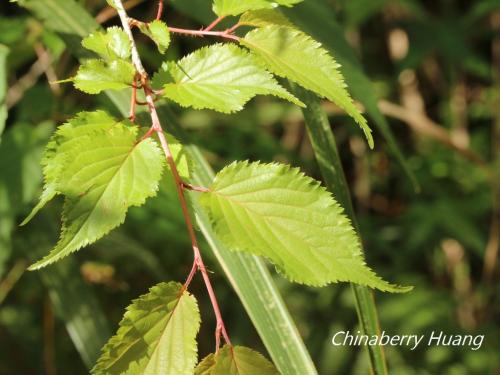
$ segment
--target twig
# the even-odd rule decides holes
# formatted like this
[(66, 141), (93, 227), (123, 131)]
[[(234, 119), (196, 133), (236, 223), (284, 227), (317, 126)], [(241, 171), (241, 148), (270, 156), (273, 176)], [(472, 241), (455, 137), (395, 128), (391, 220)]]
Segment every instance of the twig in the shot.
[(169, 27), (169, 31), (173, 33), (177, 33), (186, 35), (199, 36), (216, 36), (237, 41), (241, 39), (235, 35), (231, 34), (233, 28), (223, 31), (211, 31), (206, 29), (204, 30), (196, 30), (177, 28), (173, 27)]
[(410, 110), (404, 107), (388, 101), (380, 100), (378, 104), (380, 110), (384, 114), (402, 121), (408, 125), (417, 132), (428, 136), (436, 140), (453, 149), (469, 160), (479, 165), (485, 166), (484, 160), (474, 152), (453, 140), (447, 131), (443, 127), (436, 123), (425, 115)]
[(192, 245), (194, 254), (194, 258), (192, 270), (183, 287), (187, 289), (197, 269), (200, 270), (211, 301), (216, 318), (216, 328), (215, 332), (216, 344), (216, 352), (219, 348), (221, 334), (227, 344), (231, 345), (230, 340), (225, 327), (220, 309), (200, 252), (192, 221), (189, 212), (184, 190), (184, 184), (180, 176), (174, 159), (163, 131), (154, 100), (153, 91), (149, 85), (148, 76), (141, 61), (132, 33), (129, 22), (129, 18), (125, 11), (121, 0), (115, 0), (116, 7), (123, 27), (130, 40), (132, 51), (132, 61), (137, 71), (141, 78), (141, 82), (145, 95), (152, 121), (152, 129), (157, 135), (174, 179), (184, 218)]
[(8, 273), (5, 278), (0, 284), (0, 306), (14, 286), (19, 280), (26, 270), (27, 266), (27, 262), (24, 260), (18, 260), (13, 267)]
[[(46, 76), (49, 83), (49, 86), (54, 95), (58, 96), (61, 92), (61, 85), (57, 82), (58, 78), (56, 73), (51, 64), (49, 64), (44, 72)], [(38, 42), (34, 44), (34, 49), (36, 54), (39, 59), (43, 57), (47, 52), (45, 48), (44, 48), (42, 44)]]
[(134, 123), (135, 123), (136, 117), (137, 95), (137, 77), (134, 78), (134, 83), (132, 86), (132, 92), (130, 104), (129, 119)]
[[(95, 18), (96, 22), (100, 24), (104, 23), (116, 16), (117, 16), (117, 10), (109, 6), (107, 6), (100, 13), (99, 12)], [(130, 1), (126, 1), (123, 5), (125, 10), (130, 10), (145, 1), (143, 0), (128, 0)]]
[(163, 0), (159, 0), (158, 4), (158, 8), (156, 18), (156, 20), (160, 20), (163, 14), (163, 9), (164, 7)]
[[(378, 103), (379, 110), (385, 115), (400, 120), (417, 133), (424, 135), (441, 143), (457, 152), (462, 156), (476, 164), (482, 167), (486, 167), (485, 161), (478, 155), (471, 150), (456, 142), (446, 130), (442, 126), (423, 114), (416, 112), (398, 104), (385, 100), (380, 100)], [(322, 106), (327, 114), (332, 115), (344, 114), (345, 112), (334, 104), (328, 101), (323, 101)], [(364, 111), (361, 105), (358, 105), (360, 110)]]
[(208, 26), (203, 30), (208, 31), (210, 31), (211, 30), (225, 18), (226, 17), (218, 17)]
[(33, 86), (37, 82), (41, 75), (45, 73), (50, 66), (52, 61), (51, 57), (46, 50), (40, 54), (34, 64), (30, 67), (29, 71), (10, 87), (7, 93), (6, 98), (6, 104), (8, 109), (9, 109), (16, 105), (23, 96), (24, 92)]

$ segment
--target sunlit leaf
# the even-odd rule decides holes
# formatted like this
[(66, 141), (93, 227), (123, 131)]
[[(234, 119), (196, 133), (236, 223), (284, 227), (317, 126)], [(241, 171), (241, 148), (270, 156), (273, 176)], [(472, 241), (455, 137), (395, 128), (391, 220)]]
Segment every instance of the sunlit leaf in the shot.
[(165, 53), (170, 43), (170, 34), (167, 25), (163, 21), (157, 20), (151, 21), (153, 22), (142, 24), (139, 29), (146, 35), (153, 40), (157, 47), (160, 53)]
[(286, 99), (298, 105), (304, 105), (278, 84), (269, 72), (268, 73), (254, 57), (246, 51), (234, 45), (215, 44), (201, 49), (189, 55), (181, 60), (178, 65), (174, 63), (168, 64), (168, 71), (172, 77), (174, 82), (164, 85), (164, 96), (169, 98), (184, 106), (190, 106), (197, 109), (206, 108), (228, 113), (241, 110), (246, 102), (256, 95), (272, 95)]
[(163, 162), (162, 154), (151, 138), (137, 143), (137, 127), (127, 127), (119, 123), (109, 129), (93, 132), (65, 152), (64, 162), (59, 172), (58, 190), (66, 196), (63, 214), (63, 226), (58, 244), (45, 258), (31, 266), (30, 269), (37, 269), (52, 263), (100, 238), (124, 222), (127, 210), (131, 206), (141, 206), (147, 198), (155, 195), (162, 172)]
[(44, 188), (39, 202), (21, 225), (27, 224), (37, 213), (42, 208), (59, 193), (58, 184), (63, 166), (66, 159), (66, 151), (70, 150), (83, 139), (97, 130), (107, 130), (114, 126), (118, 121), (103, 111), (96, 111), (94, 112), (82, 112), (64, 124), (59, 127), (47, 145), (45, 149), (41, 164), (42, 164), (44, 177)]
[(195, 375), (279, 375), (279, 373), (273, 364), (259, 353), (251, 349), (240, 346), (230, 347), (226, 345), (218, 353), (209, 355), (196, 367)]
[(196, 364), (197, 356), (196, 336), (200, 325), (200, 318), (197, 304), (195, 298), (186, 291), (181, 290), (183, 285), (173, 282), (159, 284), (151, 288), (149, 292), (134, 301), (128, 308), (121, 322), (118, 331), (103, 348), (101, 357), (92, 371), (94, 375), (131, 374), (152, 375), (192, 375)]
[(271, 25), (279, 25), (293, 27), (293, 24), (280, 12), (276, 10), (270, 9), (260, 9), (262, 10), (251, 11), (245, 12), (240, 18), (238, 22), (241, 25), (257, 27), (263, 27)]
[(369, 145), (373, 148), (373, 140), (370, 129), (366, 120), (354, 104), (350, 95), (347, 90), (343, 77), (339, 70), (339, 65), (320, 44), (299, 30), (284, 26), (272, 25), (250, 31), (240, 42), (249, 48), (259, 56), (269, 70), (278, 75), (287, 78), (312, 91), (332, 101), (347, 112), (359, 125), (363, 130), (368, 140)]
[(253, 10), (266, 9), (271, 9), (276, 7), (280, 5), (285, 6), (292, 6), (303, 1), (304, 0), (247, 0), (243, 1), (239, 0), (214, 0), (213, 5), (213, 11), (219, 16), (239, 15), (247, 11)]
[(105, 62), (101, 60), (91, 59), (84, 62), (80, 67), (76, 75), (73, 79), (74, 85), (77, 89), (89, 94), (97, 94), (104, 90), (121, 90), (131, 86), (133, 84), (135, 73), (135, 69), (132, 64), (123, 60), (114, 60), (109, 62)]
[(99, 31), (95, 32), (83, 39), (82, 43), (83, 47), (96, 53), (106, 60), (123, 59), (129, 58), (131, 53), (131, 47), (130, 42), (125, 32), (120, 27), (110, 27), (105, 32)]
[(387, 291), (400, 292), (407, 289), (392, 285), (382, 280), (364, 263), (359, 240), (349, 220), (331, 194), (316, 181), (304, 175), (298, 170), (282, 164), (268, 164), (241, 162), (234, 162), (218, 173), (211, 188), (211, 192), (203, 195), (201, 201), (206, 208), (214, 224), (215, 231), (230, 248), (236, 251), (244, 251), (270, 259), (281, 273), (293, 281), (315, 286), (321, 286), (331, 282), (348, 281)]

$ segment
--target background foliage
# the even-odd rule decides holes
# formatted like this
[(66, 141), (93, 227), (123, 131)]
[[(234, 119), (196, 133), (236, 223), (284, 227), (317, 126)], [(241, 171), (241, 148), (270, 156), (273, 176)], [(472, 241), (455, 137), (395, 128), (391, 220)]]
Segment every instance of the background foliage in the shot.
[[(392, 334), (429, 334), (433, 329), (454, 333), (487, 334), (481, 351), (449, 347), (389, 348), (386, 354), (391, 371), (400, 374), (485, 374), (499, 371), (497, 353), (500, 342), (497, 253), (499, 244), (500, 96), (500, 7), (497, 1), (307, 0), (287, 15), (330, 49), (341, 63), (354, 97), (362, 101), (374, 130), (375, 150), (369, 151), (361, 132), (338, 108), (325, 103), (344, 163), (366, 249), (367, 262), (387, 280), (416, 286), (410, 294), (396, 295), (376, 294), (382, 328)], [(76, 112), (101, 107), (119, 116), (107, 97), (78, 94), (71, 86), (46, 83), (74, 75), (77, 63), (66, 49), (64, 41), (21, 7), (3, 1), (0, 8), (0, 130), (4, 128), (3, 113), (9, 111), (0, 145), (0, 373), (45, 374), (85, 373), (94, 363), (100, 348), (116, 328), (126, 305), (152, 285), (162, 280), (182, 280), (189, 270), (192, 256), (176, 199), (169, 184), (163, 183), (159, 196), (140, 209), (131, 209), (125, 225), (88, 249), (40, 272), (24, 272), (27, 266), (47, 252), (57, 238), (62, 201), (54, 201), (26, 229), (18, 226), (40, 194), (42, 178), (39, 162), (43, 148), (55, 127)], [(179, 120), (216, 169), (236, 159), (288, 162), (301, 167), (310, 177), (321, 178), (298, 107), (270, 98), (257, 98), (243, 111), (233, 116), (174, 107)], [(342, 284), (316, 289), (291, 284), (279, 276), (275, 277), (321, 374), (366, 374), (367, 358), (363, 349), (331, 346), (332, 333), (342, 329), (358, 329), (350, 288)], [(234, 341), (266, 352), (239, 302), (214, 260), (208, 259), (227, 325)], [(166, 23), (198, 29), (211, 5), (206, 0), (166, 1)], [(207, 42), (202, 39), (175, 37), (168, 59), (176, 59)], [(102, 0), (79, 1), (105, 26), (117, 23)], [(200, 328), (200, 358), (212, 350), (212, 317), (206, 316)], [(154, 18), (154, 1), (129, 0), (133, 17)], [(154, 45), (141, 43), (141, 54), (152, 72), (163, 62)], [(394, 134), (408, 163), (402, 167), (391, 143), (381, 136), (386, 124)], [(202, 311), (211, 311), (200, 281), (191, 286)], [(405, 168), (412, 172), (421, 188), (418, 193)], [(373, 86), (359, 72), (362, 65)]]

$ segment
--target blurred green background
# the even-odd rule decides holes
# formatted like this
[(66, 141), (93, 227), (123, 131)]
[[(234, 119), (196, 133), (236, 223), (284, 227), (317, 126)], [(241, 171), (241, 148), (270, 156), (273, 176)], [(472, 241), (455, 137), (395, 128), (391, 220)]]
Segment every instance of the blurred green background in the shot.
[[(368, 265), (392, 282), (415, 285), (413, 292), (404, 295), (376, 294), (382, 328), (390, 334), (430, 334), (434, 329), (453, 334), (486, 334), (484, 345), (477, 352), (465, 347), (420, 346), (413, 351), (406, 347), (386, 348), (387, 360), (391, 374), (499, 374), (500, 318), (498, 251), (500, 240), (500, 6), (499, 0), (335, 0), (307, 0), (286, 14), (330, 49), (342, 64), (354, 97), (366, 106), (377, 145), (371, 152), (358, 128), (331, 103), (323, 103), (334, 130), (361, 227)], [(117, 115), (117, 111), (106, 96), (88, 96), (74, 90), (71, 84), (48, 84), (73, 75), (78, 63), (66, 46), (67, 38), (44, 26), (41, 19), (18, 5), (4, 0), (0, 3), (0, 134), (5, 125), (0, 145), (0, 374), (86, 374), (99, 348), (115, 330), (127, 304), (154, 284), (164, 280), (183, 280), (189, 271), (193, 257), (173, 189), (165, 182), (157, 198), (149, 200), (145, 207), (131, 209), (125, 224), (96, 244), (40, 272), (25, 272), (29, 263), (47, 253), (57, 239), (62, 201), (53, 202), (27, 228), (17, 226), (34, 204), (41, 190), (40, 154), (55, 127), (79, 111), (103, 108)], [(299, 108), (274, 99), (258, 97), (237, 115), (173, 108), (182, 124), (216, 170), (233, 160), (244, 159), (285, 162), (302, 167), (308, 175), (321, 179)], [(367, 374), (368, 368), (366, 351), (353, 347), (332, 347), (331, 338), (334, 331), (358, 329), (352, 293), (345, 283), (317, 289), (294, 285), (275, 275), (278, 285), (321, 374)], [(235, 342), (266, 352), (242, 307), (205, 243), (203, 247), (230, 334)], [(198, 29), (211, 18), (209, 0), (167, 0), (164, 18), (169, 25)], [(141, 37), (140, 51), (151, 73), (166, 59), (176, 59), (212, 40), (176, 36), (165, 58)], [(200, 302), (203, 322), (199, 338), (200, 358), (212, 351), (214, 318), (202, 282), (197, 278), (191, 289)], [(388, 124), (420, 186), (418, 192), (377, 127)], [(104, 27), (118, 23), (115, 14), (100, 0), (79, 0)], [(151, 20), (156, 13), (156, 1), (127, 0), (132, 17)]]

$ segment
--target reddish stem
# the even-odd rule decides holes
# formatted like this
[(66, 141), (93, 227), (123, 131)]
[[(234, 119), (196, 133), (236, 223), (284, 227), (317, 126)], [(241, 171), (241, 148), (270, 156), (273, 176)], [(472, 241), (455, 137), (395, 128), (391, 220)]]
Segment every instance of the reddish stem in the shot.
[(137, 86), (135, 81), (132, 87), (132, 92), (130, 106), (129, 118), (134, 124), (135, 122), (136, 118), (136, 114), (137, 94)]
[(144, 135), (139, 142), (139, 143), (148, 138), (151, 137), (154, 132), (154, 131), (153, 127), (150, 127), (146, 133)]
[(191, 184), (183, 182), (183, 188), (188, 190), (205, 193), (210, 192), (210, 189), (203, 187), (199, 186), (195, 186)]
[(239, 42), (240, 38), (232, 34), (230, 34), (227, 30), (225, 31), (218, 31), (196, 30), (186, 29), (171, 27), (169, 27), (169, 31), (173, 33), (177, 33), (181, 34), (197, 36), (218, 36), (224, 38), (234, 40)]
[[(153, 97), (152, 90), (146, 86), (144, 88), (152, 120), (152, 127), (157, 134), (168, 164), (175, 181), (176, 188), (184, 218), (188, 231), (194, 253), (194, 258), (193, 269), (195, 264), (202, 274), (213, 308), (216, 318), (217, 323), (216, 332), (216, 351), (220, 346), (220, 337), (221, 333), (228, 345), (232, 345), (224, 325), (222, 316), (214, 290), (202, 259), (190, 214), (184, 192), (184, 185), (178, 171), (172, 154), (162, 128), (156, 109)], [(194, 275), (190, 275), (186, 283), (191, 280)]]
[[(155, 106), (154, 93), (149, 84), (147, 73), (144, 68), (137, 50), (130, 26), (130, 20), (123, 7), (122, 0), (114, 0), (124, 30), (130, 41), (132, 49), (132, 61), (140, 78), (141, 84), (144, 91), (152, 122), (152, 127), (145, 136), (153, 132), (157, 134), (171, 172), (174, 178), (176, 187), (184, 218), (192, 245), (194, 256), (193, 267), (185, 285), (187, 287), (194, 276), (196, 269), (200, 269), (216, 318), (216, 328), (215, 332), (216, 342), (216, 351), (218, 351), (220, 344), (220, 336), (222, 335), (227, 344), (231, 347), (231, 342), (227, 333), (215, 293), (207, 273), (206, 268), (203, 262), (189, 212), (184, 190), (185, 186), (180, 176), (174, 159), (163, 131), (159, 117)], [(207, 32), (216, 35), (221, 35), (221, 33)], [(233, 38), (239, 39), (234, 36)]]
[(158, 7), (157, 15), (156, 16), (156, 20), (160, 20), (162, 16), (163, 12), (164, 4), (163, 5), (163, 0), (159, 0)]
[(204, 29), (206, 31), (210, 31), (226, 17), (222, 16), (217, 18), (211, 23), (211, 24)]
[(239, 23), (237, 23), (230, 28), (224, 31), (227, 32), (225, 33), (231, 34), (238, 28), (242, 25)]

